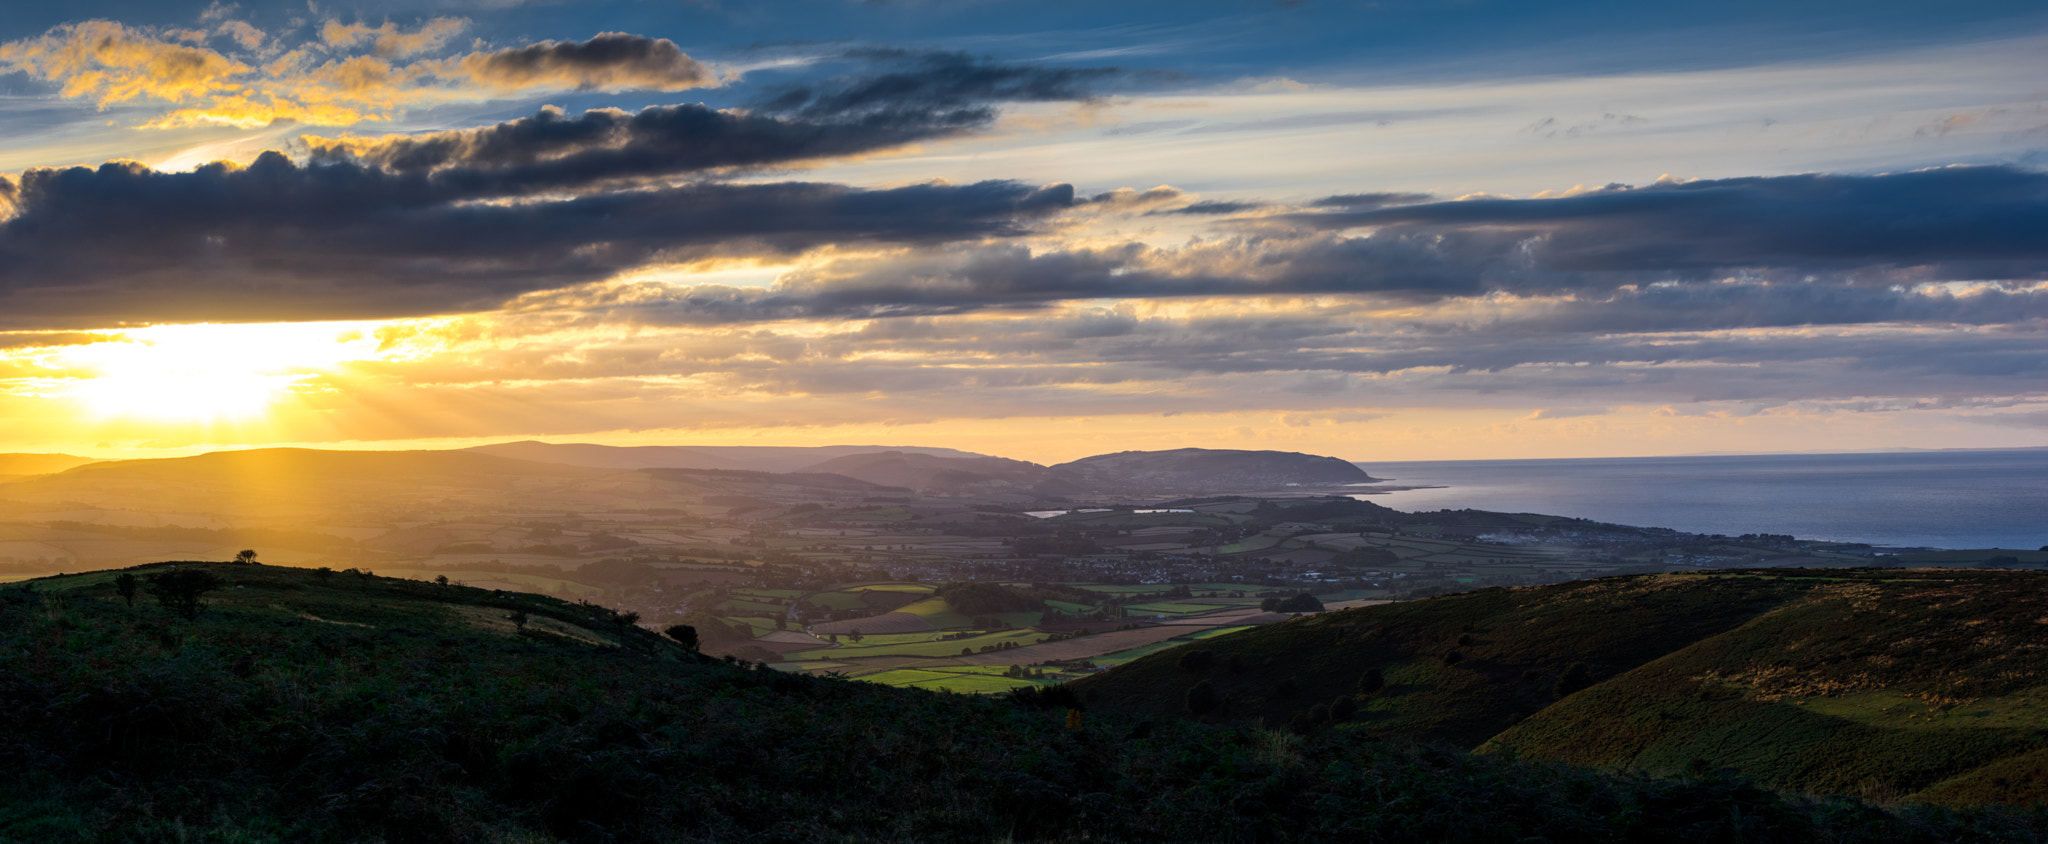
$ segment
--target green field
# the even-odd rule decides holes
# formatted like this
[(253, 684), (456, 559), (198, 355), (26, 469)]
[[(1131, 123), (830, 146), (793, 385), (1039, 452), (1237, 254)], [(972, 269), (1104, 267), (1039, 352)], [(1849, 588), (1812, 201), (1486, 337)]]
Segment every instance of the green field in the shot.
[(1148, 614), (1177, 615), (1194, 615), (1216, 611), (1225, 607), (1217, 604), (1205, 604), (1158, 602), (1152, 603), (1124, 605), (1126, 610)]
[(964, 647), (978, 653), (983, 646), (1011, 642), (1020, 646), (1037, 642), (1046, 635), (1029, 629), (1018, 629), (989, 633), (964, 639), (941, 641), (932, 634), (904, 634), (932, 636), (923, 641), (898, 641), (876, 642), (875, 639), (898, 639), (902, 636), (866, 637), (859, 643), (853, 643), (848, 636), (841, 636), (839, 647), (802, 651), (786, 655), (791, 660), (830, 659), (840, 660), (862, 658), (898, 656), (921, 657), (956, 657)]

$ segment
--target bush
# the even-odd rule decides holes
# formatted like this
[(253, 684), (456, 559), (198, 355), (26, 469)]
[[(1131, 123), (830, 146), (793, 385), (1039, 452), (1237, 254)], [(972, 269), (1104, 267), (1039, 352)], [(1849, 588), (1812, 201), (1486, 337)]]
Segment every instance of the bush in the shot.
[(156, 597), (161, 605), (178, 613), (188, 619), (195, 619), (201, 607), (200, 598), (204, 593), (216, 590), (224, 584), (221, 579), (209, 572), (195, 569), (180, 569), (148, 576), (149, 592)]
[(1582, 662), (1573, 662), (1565, 669), (1556, 682), (1553, 688), (1554, 696), (1559, 700), (1593, 684), (1593, 679), (1589, 668)]
[(1221, 701), (1213, 686), (1207, 679), (1198, 682), (1188, 690), (1184, 698), (1185, 709), (1192, 714), (1201, 715), (1214, 710)]
[(1356, 686), (1357, 690), (1361, 695), (1370, 696), (1376, 694), (1384, 689), (1386, 685), (1382, 669), (1374, 668), (1368, 670), (1359, 677)]
[(1190, 649), (1183, 653), (1177, 661), (1178, 667), (1185, 671), (1192, 672), (1200, 672), (1205, 671), (1215, 666), (1217, 662), (1217, 657), (1214, 651), (1206, 649)]

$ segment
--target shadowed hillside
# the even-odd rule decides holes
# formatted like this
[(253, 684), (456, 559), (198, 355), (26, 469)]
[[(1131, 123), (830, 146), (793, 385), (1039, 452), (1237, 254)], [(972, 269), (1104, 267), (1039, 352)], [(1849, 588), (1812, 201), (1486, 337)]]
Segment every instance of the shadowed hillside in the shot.
[(1121, 711), (1446, 742), (1516, 755), (1667, 774), (1729, 767), (1779, 788), (1968, 804), (2037, 802), (2048, 798), (2038, 773), (2048, 752), (2048, 646), (2040, 643), (2040, 620), (2048, 616), (2048, 576), (2032, 572), (1797, 570), (1620, 577), (1520, 589), (1497, 589), (1311, 616), (1148, 657), (1073, 685), (1092, 704)]
[(277, 448), (219, 452), (183, 458), (99, 462), (61, 472), (0, 485), (0, 500), (40, 503), (79, 501), (101, 507), (226, 512), (255, 516), (322, 516), (366, 506), (397, 510), (415, 506), (504, 501), (513, 496), (547, 492), (606, 474), (603, 470), (530, 462), (456, 451), (375, 452)]
[(35, 475), (59, 472), (81, 465), (97, 462), (93, 459), (64, 454), (50, 453), (0, 453), (0, 477)]
[(1081, 487), (1058, 478), (1047, 467), (1027, 462), (994, 457), (953, 458), (898, 451), (887, 451), (838, 457), (806, 468), (806, 472), (839, 474), (882, 485), (904, 487), (924, 492), (943, 494), (979, 493), (986, 494), (1015, 494), (1027, 499), (1068, 495), (1084, 491)]
[(949, 458), (978, 458), (982, 455), (945, 448), (861, 446), (782, 447), (766, 446), (612, 446), (578, 443), (563, 444), (523, 441), (475, 447), (466, 451), (523, 460), (600, 468), (633, 469), (664, 468), (689, 469), (724, 469), (775, 472), (811, 471), (803, 468), (826, 460), (887, 450)]
[[(2048, 817), (2007, 812), (1886, 812), (1852, 801), (1787, 797), (1719, 776), (1663, 780), (1380, 743), (1354, 732), (1312, 736), (1064, 709), (1057, 692), (998, 699), (899, 689), (710, 662), (604, 608), (534, 596), (372, 576), (248, 565), (184, 563), (57, 577), (0, 589), (0, 840), (45, 841), (971, 841), (1513, 841), (1996, 841), (2033, 839), (2048, 831)], [(150, 596), (170, 583), (218, 580), (181, 611)], [(120, 576), (137, 576), (133, 604), (121, 593)]]
[(1372, 482), (1373, 478), (1353, 464), (1338, 459), (1291, 452), (1188, 448), (1164, 451), (1132, 451), (1093, 456), (1051, 467), (1055, 474), (1088, 489), (1103, 491), (1154, 491), (1181, 490), (1204, 493), (1269, 489), (1293, 485), (1322, 485)]

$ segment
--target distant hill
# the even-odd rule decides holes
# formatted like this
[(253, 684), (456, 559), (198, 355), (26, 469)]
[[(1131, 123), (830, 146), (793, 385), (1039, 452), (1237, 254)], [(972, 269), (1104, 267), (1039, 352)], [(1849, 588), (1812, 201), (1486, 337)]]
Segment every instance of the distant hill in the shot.
[(1079, 486), (1058, 477), (1049, 468), (1035, 463), (992, 457), (945, 457), (928, 454), (891, 450), (837, 457), (806, 468), (806, 472), (838, 474), (879, 484), (942, 494), (1018, 492), (1040, 497), (1065, 495), (1082, 491)]
[(0, 453), (0, 476), (18, 476), (54, 473), (82, 465), (99, 461), (93, 459), (58, 453)]
[(0, 500), (42, 503), (76, 501), (103, 507), (196, 512), (234, 512), (247, 515), (327, 514), (366, 505), (398, 509), (422, 502), (507, 501), (524, 494), (554, 489), (606, 475), (604, 470), (523, 461), (460, 451), (337, 451), (288, 448), (216, 452), (184, 458), (108, 461), (87, 464), (56, 474), (36, 476), (0, 484)]
[(894, 451), (955, 458), (977, 458), (985, 456), (946, 448), (875, 446), (770, 447), (742, 446), (642, 446), (626, 447), (575, 443), (563, 444), (525, 441), (473, 447), (466, 451), (524, 460), (590, 467), (629, 469), (658, 468), (703, 469), (728, 469), (773, 472), (796, 472), (822, 461), (855, 454)]
[[(711, 661), (602, 607), (513, 592), (337, 572), (214, 563), (169, 563), (44, 579), (0, 590), (0, 841), (171, 841), (956, 842), (1023, 841), (1659, 841), (1842, 842), (2042, 840), (2048, 815), (1894, 808), (1782, 795), (1724, 778), (1650, 779), (1375, 741), (1353, 731), (1294, 737), (1281, 732), (1069, 710), (1058, 691), (1007, 699), (903, 689)], [(151, 598), (148, 578), (177, 574), (220, 579), (189, 618)], [(132, 606), (116, 589), (123, 572), (143, 582)]]
[(1050, 467), (1056, 475), (1091, 490), (1143, 492), (1187, 491), (1216, 492), (1240, 492), (1296, 485), (1326, 485), (1370, 482), (1374, 479), (1356, 465), (1339, 459), (1291, 452), (1186, 448), (1166, 451), (1130, 451), (1094, 456)]
[[(1146, 657), (1073, 685), (1093, 706), (1137, 714), (1190, 717), (1191, 690), (1215, 701), (1200, 717), (1236, 723), (1293, 723), (1387, 738), (1438, 741), (1515, 755), (1671, 775), (1729, 768), (1776, 788), (1816, 793), (1867, 794), (1964, 805), (2048, 802), (2048, 651), (2037, 645), (2041, 620), (2048, 617), (2048, 573), (1980, 570), (1777, 569), (1618, 577), (1518, 589), (1496, 589), (1310, 616)], [(1378, 672), (1385, 688), (1372, 690), (1368, 672)]]

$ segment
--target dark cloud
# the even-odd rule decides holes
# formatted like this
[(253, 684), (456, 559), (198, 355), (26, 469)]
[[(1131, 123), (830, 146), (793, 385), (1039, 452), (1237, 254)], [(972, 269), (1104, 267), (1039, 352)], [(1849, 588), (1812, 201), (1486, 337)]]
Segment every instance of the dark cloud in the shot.
[(545, 42), (462, 57), (458, 66), (470, 79), (487, 86), (507, 90), (537, 87), (584, 89), (639, 89), (674, 91), (717, 84), (715, 72), (684, 53), (672, 41), (614, 32), (601, 34), (585, 42)]
[(1242, 213), (1268, 207), (1265, 203), (1220, 201), (1202, 201), (1178, 208), (1153, 211), (1147, 215), (1226, 215)]
[[(245, 170), (217, 163), (190, 173), (159, 173), (134, 164), (28, 172), (18, 185), (0, 179), (0, 297), (13, 324), (131, 321), (291, 319), (406, 315), (494, 307), (517, 295), (604, 279), (647, 264), (727, 256), (787, 256), (830, 244), (929, 244), (1017, 235), (1032, 230), (1034, 220), (1076, 204), (1071, 186), (1035, 188), (1006, 181), (869, 190), (813, 183), (737, 184), (703, 181), (677, 186), (659, 180), (849, 156), (985, 127), (1002, 101), (1088, 100), (1092, 85), (1116, 71), (1003, 64), (952, 54), (875, 53), (859, 55), (874, 71), (783, 92), (749, 110), (677, 104), (630, 113), (600, 108), (571, 118), (553, 110), (490, 127), (387, 138), (305, 139), (306, 165), (269, 152)], [(610, 33), (583, 43), (548, 43), (471, 57), (465, 67), (514, 87), (534, 84), (668, 88), (709, 82), (708, 72), (668, 42)]]
[(1125, 73), (1120, 69), (1104, 67), (1079, 68), (1003, 63), (956, 52), (915, 52), (899, 50), (864, 50), (847, 53), (847, 57), (894, 69), (864, 72), (806, 85), (790, 86), (756, 103), (756, 110), (834, 123), (853, 118), (901, 123), (950, 125), (986, 123), (994, 118), (993, 103), (1091, 101), (1100, 97), (1100, 85)]
[(1034, 218), (1072, 205), (1072, 188), (1063, 185), (1037, 189), (1007, 181), (867, 190), (818, 183), (700, 184), (515, 203), (472, 202), (441, 190), (430, 179), (351, 164), (302, 166), (268, 152), (245, 170), (214, 164), (189, 173), (161, 173), (133, 164), (27, 172), (21, 179), (18, 213), (0, 226), (0, 302), (14, 325), (101, 324), (120, 321), (273, 320), (407, 315), (492, 307), (517, 294), (603, 279), (648, 263), (740, 255), (787, 256), (833, 242), (929, 244), (1023, 233)]
[(1313, 207), (1359, 210), (1377, 208), (1393, 205), (1405, 205), (1426, 202), (1436, 197), (1425, 193), (1378, 192), (1326, 196), (1308, 203)]
[(491, 127), (376, 139), (332, 141), (307, 138), (311, 161), (322, 164), (361, 163), (400, 173), (423, 175), (442, 189), (477, 195), (507, 195), (602, 186), (611, 181), (674, 176), (722, 169), (784, 166), (809, 160), (848, 156), (894, 147), (971, 128), (963, 125), (897, 124), (884, 121), (832, 124), (713, 109), (700, 105), (652, 107), (633, 114), (607, 109), (588, 111), (572, 119), (553, 109)]
[[(1794, 272), (1923, 268), (1938, 279), (2041, 278), (2048, 274), (2048, 174), (2003, 166), (1956, 167), (1874, 176), (1820, 174), (1699, 181), (1634, 188), (1619, 185), (1583, 195), (1550, 199), (1480, 199), (1292, 216), (1288, 222), (1321, 228), (1377, 227), (1421, 231), (1498, 230), (1522, 234), (1527, 263), (1538, 269), (1578, 273), (1666, 273), (1685, 278), (1735, 268), (1766, 268)], [(1894, 284), (1893, 275), (1880, 274), (1876, 283)]]
[[(399, 172), (430, 175), (440, 189), (489, 196), (596, 187), (618, 180), (658, 178), (733, 169), (770, 168), (867, 153), (984, 129), (995, 119), (1001, 102), (1092, 99), (1094, 84), (1119, 73), (1109, 68), (1058, 68), (977, 60), (963, 55), (869, 51), (856, 56), (884, 69), (801, 88), (786, 88), (746, 109), (718, 110), (698, 103), (653, 107), (635, 113), (597, 108), (572, 118), (553, 108), (491, 127), (379, 138), (303, 139), (314, 163), (359, 163)], [(572, 46), (551, 43), (493, 55), (555, 55)], [(589, 58), (592, 67), (631, 67), (609, 50)]]

